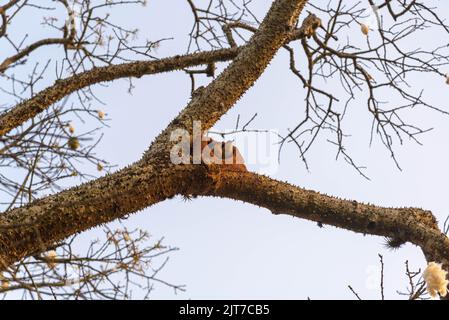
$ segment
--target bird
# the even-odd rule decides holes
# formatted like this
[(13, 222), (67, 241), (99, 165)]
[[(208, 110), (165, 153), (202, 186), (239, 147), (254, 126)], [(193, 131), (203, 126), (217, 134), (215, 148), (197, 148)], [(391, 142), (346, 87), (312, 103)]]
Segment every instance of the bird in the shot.
[(216, 141), (209, 137), (203, 137), (201, 143), (202, 159), (202, 163), (205, 163), (207, 165), (223, 165), (222, 169), (234, 171), (248, 171), (245, 164), (242, 156), (237, 147), (233, 145), (232, 141)]

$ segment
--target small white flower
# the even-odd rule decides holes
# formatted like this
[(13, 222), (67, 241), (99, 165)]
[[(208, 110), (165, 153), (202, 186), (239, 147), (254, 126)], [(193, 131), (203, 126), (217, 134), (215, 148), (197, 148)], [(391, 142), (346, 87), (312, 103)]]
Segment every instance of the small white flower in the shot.
[(446, 279), (447, 271), (442, 269), (442, 264), (434, 262), (430, 262), (424, 272), (423, 277), (427, 285), (427, 290), (432, 297), (435, 298), (439, 295), (443, 297), (447, 296), (447, 287), (449, 283)]
[(55, 250), (51, 250), (47, 253), (47, 257), (50, 259), (52, 259), (56, 258), (57, 254)]

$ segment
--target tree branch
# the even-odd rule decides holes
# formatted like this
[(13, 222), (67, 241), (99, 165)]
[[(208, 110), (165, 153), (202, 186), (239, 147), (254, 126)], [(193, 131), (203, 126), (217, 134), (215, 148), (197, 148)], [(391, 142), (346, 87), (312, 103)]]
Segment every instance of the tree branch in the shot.
[[(227, 69), (205, 89), (207, 93), (193, 99), (184, 110), (155, 141), (142, 160), (116, 173), (36, 201), (26, 206), (11, 210), (0, 216), (0, 270), (25, 257), (43, 250), (48, 246), (74, 234), (121, 217), (178, 194), (195, 194), (206, 193), (211, 185), (209, 177), (203, 165), (175, 165), (170, 162), (169, 155), (171, 147), (170, 136), (171, 130), (182, 127), (191, 131), (192, 117), (205, 123), (203, 129), (214, 124), (257, 79), (264, 70), (276, 52), (283, 44), (293, 29), (306, 0), (276, 0), (262, 23), (260, 28)], [(160, 61), (149, 63), (137, 63), (97, 69), (77, 76), (77, 80), (68, 87), (71, 78), (60, 81), (37, 99), (33, 98), (13, 110), (22, 119), (31, 116), (30, 109), (39, 112), (41, 107), (53, 103), (55, 98), (64, 96), (76, 87), (85, 86), (92, 82), (92, 78), (103, 81), (114, 78), (117, 72), (123, 76), (150, 73), (154, 71), (154, 64), (159, 63), (161, 71), (171, 68), (180, 68), (180, 57), (174, 57), (164, 64)], [(0, 132), (9, 131), (3, 126), (11, 121), (17, 123), (21, 122), (7, 113), (0, 122)], [(188, 56), (192, 62), (192, 56), (205, 58), (210, 58), (210, 52)], [(235, 48), (226, 52), (235, 52)]]
[(255, 82), (263, 72), (277, 51), (289, 38), (293, 32), (299, 15), (308, 0), (286, 1), (277, 0), (273, 5), (257, 31), (240, 53), (229, 66), (194, 99), (189, 104), (172, 123), (167, 129), (172, 129), (173, 123), (178, 128), (182, 128), (191, 132), (193, 125), (193, 120), (201, 122), (202, 130), (206, 130), (213, 126), (236, 102)]
[(430, 211), (414, 208), (388, 208), (341, 199), (321, 194), (250, 172), (235, 172), (223, 170), (215, 170), (210, 173), (215, 188), (205, 195), (239, 200), (269, 209), (274, 214), (285, 214), (349, 230), (360, 233), (400, 239), (405, 242), (410, 242), (420, 247), (429, 261), (437, 261), (449, 265), (449, 238), (439, 230), (437, 221)]
[[(306, 1), (276, 0), (261, 26), (246, 46), (239, 49), (228, 49), (146, 63), (137, 63), (111, 67), (114, 72), (110, 74), (110, 67), (95, 69), (81, 76), (82, 84), (89, 82), (90, 76), (103, 81), (114, 78), (118, 73), (124, 76), (154, 73), (156, 63), (160, 71), (178, 67), (182, 63), (194, 63), (218, 53), (232, 55), (239, 51), (235, 59), (225, 71), (188, 104), (180, 114), (155, 141), (140, 161), (113, 174), (36, 201), (26, 206), (11, 210), (0, 216), (0, 270), (25, 257), (41, 251), (71, 235), (127, 215), (179, 194), (189, 195), (217, 196), (243, 201), (264, 207), (276, 214), (282, 213), (366, 234), (384, 236), (410, 242), (421, 247), (428, 261), (437, 261), (449, 266), (449, 238), (438, 229), (437, 222), (431, 212), (414, 208), (385, 208), (331, 197), (252, 173), (231, 170), (225, 165), (173, 165), (169, 160), (170, 143), (169, 135), (175, 128), (184, 128), (191, 132), (193, 120), (201, 120), (203, 130), (210, 128), (258, 78), (278, 49), (283, 45)], [(60, 90), (70, 90), (60, 84), (68, 79), (56, 84)], [(134, 70), (129, 70), (130, 65), (134, 66)]]
[(43, 46), (52, 45), (64, 44), (68, 44), (72, 41), (67, 38), (47, 38), (49, 39), (44, 39), (37, 41), (34, 43), (21, 50), (17, 53), (3, 60), (0, 64), (0, 73), (4, 73), (10, 66), (18, 61), (23, 58), (31, 54), (35, 50)]
[[(32, 118), (58, 101), (76, 91), (98, 83), (111, 81), (123, 78), (136, 77), (184, 69), (185, 68), (205, 64), (228, 61), (234, 59), (247, 45), (242, 46), (166, 58), (155, 61), (140, 61), (96, 68), (70, 77), (62, 80), (57, 80), (55, 84), (38, 93), (31, 98), (20, 103), (13, 107), (7, 112), (0, 116), (0, 137)], [(265, 41), (269, 41), (271, 36), (276, 35), (277, 39), (272, 48), (265, 52), (259, 51), (260, 47), (252, 45), (241, 56), (240, 61), (220, 77), (221, 81), (207, 92), (219, 89), (223, 83), (235, 84), (234, 88), (230, 87), (226, 90), (221, 90), (221, 97), (226, 96), (229, 101), (223, 101), (223, 103), (232, 106), (240, 96), (235, 87), (242, 86), (247, 90), (258, 77), (277, 50), (279, 43), (294, 41), (309, 36), (311, 31), (319, 27), (316, 23), (318, 17), (314, 19), (306, 19), (301, 27), (293, 30), (294, 23), (288, 21), (280, 22), (274, 30), (268, 23), (262, 24), (258, 34), (263, 35), (258, 39), (251, 40), (259, 46), (263, 46)], [(68, 44), (71, 39), (48, 39), (42, 40), (26, 48), (19, 53), (3, 61), (0, 65), (0, 73), (4, 71), (8, 66), (22, 58), (38, 47), (49, 44)], [(253, 70), (253, 74), (247, 80), (235, 75), (232, 80), (228, 75), (232, 75), (235, 70), (253, 63), (252, 58), (259, 54), (265, 59), (260, 59), (261, 63)], [(274, 19), (278, 19), (282, 13), (277, 13), (278, 16), (270, 15)], [(268, 24), (271, 31), (271, 35), (266, 33)], [(219, 119), (215, 117), (210, 123), (214, 123)], [(222, 115), (229, 107), (221, 111)], [(290, 17), (286, 13), (286, 18)]]
[(193, 66), (212, 62), (227, 61), (235, 58), (242, 48), (240, 47), (191, 54), (182, 56), (176, 56), (154, 61), (140, 61), (96, 68), (70, 77), (62, 80), (58, 80), (51, 86), (38, 93), (31, 98), (15, 106), (7, 112), (0, 116), (0, 136), (4, 135), (10, 131), (38, 114), (66, 96), (76, 91), (98, 83), (110, 81), (124, 78), (137, 77), (177, 70)]

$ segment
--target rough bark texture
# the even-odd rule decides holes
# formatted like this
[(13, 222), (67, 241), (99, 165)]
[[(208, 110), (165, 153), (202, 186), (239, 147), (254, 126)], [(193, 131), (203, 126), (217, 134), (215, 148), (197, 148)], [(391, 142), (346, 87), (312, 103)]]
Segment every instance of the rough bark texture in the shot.
[(0, 64), (0, 73), (2, 73), (11, 65), (15, 63), (21, 59), (27, 56), (33, 51), (40, 47), (51, 45), (65, 44), (69, 43), (69, 39), (59, 38), (50, 38), (48, 39), (44, 39), (36, 42), (20, 51), (16, 54), (6, 59), (1, 63)]
[[(190, 131), (193, 127), (193, 120), (200, 121), (203, 130), (207, 130), (215, 124), (255, 82), (263, 72), (275, 54), (288, 38), (293, 31), (299, 15), (305, 5), (306, 1), (276, 1), (269, 11), (266, 18), (259, 28), (257, 32), (230, 65), (220, 74), (218, 78), (205, 88), (180, 114), (175, 120), (178, 127), (182, 127)], [(172, 129), (170, 125), (168, 129)]]
[(6, 113), (0, 116), (0, 136), (3, 135), (32, 118), (53, 104), (70, 94), (76, 91), (98, 83), (115, 80), (123, 78), (136, 77), (178, 70), (189, 67), (208, 63), (212, 61), (218, 62), (230, 60), (237, 56), (242, 47), (197, 53), (188, 55), (172, 57), (155, 61), (140, 61), (96, 68), (73, 76), (66, 79), (56, 81), (53, 85), (35, 95), (31, 98), (17, 105)]
[(151, 164), (136, 163), (115, 173), (85, 184), (39, 200), (27, 206), (18, 208), (0, 216), (0, 259), (5, 267), (21, 258), (46, 249), (47, 247), (64, 239), (68, 236), (88, 229), (124, 216), (171, 197), (179, 193), (198, 193), (196, 181), (206, 181), (207, 178), (199, 165), (185, 166), (171, 166), (167, 168), (157, 167)]
[(217, 171), (212, 175), (215, 188), (209, 195), (239, 200), (266, 208), (275, 214), (286, 214), (301, 218), (350, 230), (355, 232), (401, 239), (421, 247), (427, 259), (449, 264), (449, 238), (439, 230), (436, 219), (430, 211), (414, 208), (387, 208), (338, 198), (321, 194), (317, 192), (301, 188), (290, 184), (252, 173), (244, 173), (224, 171)]
[[(205, 64), (228, 61), (236, 58), (245, 46), (236, 47), (176, 56), (154, 61), (139, 61), (96, 68), (65, 79), (58, 80), (51, 86), (38, 93), (31, 98), (16, 105), (0, 117), (0, 136), (4, 135), (46, 109), (63, 98), (72, 93), (92, 85), (124, 78), (137, 77), (179, 70), (190, 67)], [(290, 26), (279, 34), (284, 42), (294, 41), (308, 36), (320, 26), (316, 22), (320, 20), (316, 16), (312, 15), (307, 18), (299, 29), (290, 30)], [(65, 44), (70, 40), (64, 39), (46, 39), (35, 43), (15, 55), (4, 60), (0, 65), (0, 73), (4, 72), (8, 66), (24, 57), (40, 46), (51, 44)], [(249, 57), (257, 54), (257, 50), (263, 47), (263, 41), (267, 40), (268, 34), (260, 39), (253, 39), (260, 45), (251, 47), (243, 57), (240, 64), (253, 62)], [(259, 73), (264, 71), (259, 68), (265, 64), (261, 59), (261, 64), (254, 67), (259, 69)], [(270, 55), (268, 51), (264, 53), (268, 59)], [(271, 50), (271, 57), (277, 50), (272, 51), (274, 46)], [(222, 78), (227, 81), (236, 79)], [(272, 30), (273, 33), (279, 30)], [(233, 99), (238, 99), (238, 95)], [(251, 30), (255, 32), (256, 28)]]

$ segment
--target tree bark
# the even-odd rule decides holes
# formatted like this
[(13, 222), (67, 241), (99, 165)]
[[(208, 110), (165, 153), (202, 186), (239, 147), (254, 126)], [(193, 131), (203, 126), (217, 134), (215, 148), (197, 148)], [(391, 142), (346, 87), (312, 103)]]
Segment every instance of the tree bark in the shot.
[(96, 68), (82, 73), (77, 74), (65, 79), (58, 80), (51, 86), (38, 93), (31, 98), (18, 104), (2, 115), (0, 115), (0, 136), (4, 135), (25, 122), (31, 119), (58, 101), (74, 92), (92, 85), (124, 78), (137, 77), (141, 77), (147, 75), (162, 73), (213, 62), (227, 61), (235, 58), (242, 48), (242, 47), (233, 48), (197, 53), (181, 56), (176, 56), (154, 61), (140, 61), (120, 64)]
[(225, 165), (173, 165), (169, 157), (171, 148), (170, 133), (181, 127), (191, 133), (194, 120), (201, 121), (203, 131), (213, 126), (257, 80), (281, 46), (287, 41), (307, 0), (275, 0), (259, 29), (244, 47), (227, 49), (151, 62), (138, 62), (119, 66), (100, 68), (63, 80), (29, 100), (22, 103), (0, 118), (0, 135), (29, 119), (67, 94), (91, 84), (123, 77), (136, 76), (172, 70), (210, 61), (233, 59), (232, 63), (198, 95), (194, 97), (183, 110), (156, 139), (141, 160), (115, 173), (36, 201), (26, 206), (10, 210), (0, 216), (0, 271), (23, 258), (43, 250), (69, 236), (140, 210), (178, 194), (222, 197), (239, 200), (264, 207), (276, 214), (282, 213), (362, 233), (397, 238), (419, 245), (429, 261), (443, 262), (447, 268), (449, 253), (449, 238), (438, 229), (436, 220), (431, 212), (414, 208), (385, 208), (327, 196), (253, 173), (228, 170)]
[[(174, 56), (154, 61), (138, 61), (95, 68), (72, 76), (68, 78), (58, 80), (51, 86), (34, 95), (33, 97), (18, 104), (5, 113), (0, 116), (0, 136), (2, 136), (31, 119), (52, 105), (70, 94), (95, 84), (133, 77), (139, 78), (145, 75), (150, 75), (185, 69), (189, 67), (213, 63), (230, 61), (237, 57), (242, 50), (244, 49), (245, 45), (223, 49), (201, 52), (191, 54)], [(15, 55), (4, 60), (0, 65), (0, 73), (4, 72), (10, 64), (16, 62), (38, 47), (50, 44), (62, 44), (67, 43), (67, 39), (46, 39), (31, 45)], [(303, 38), (310, 35), (311, 30), (315, 30), (318, 26), (315, 19), (309, 20), (306, 19), (301, 27), (292, 31), (284, 39), (285, 43)], [(249, 53), (245, 56), (250, 57), (255, 53)], [(246, 62), (252, 63), (247, 58)]]
[[(277, 51), (289, 37), (307, 0), (275, 0), (259, 29), (243, 49), (232, 49), (228, 52), (240, 51), (228, 68), (206, 88), (204, 93), (193, 99), (180, 114), (155, 141), (140, 161), (113, 174), (45, 198), (35, 201), (29, 205), (11, 210), (0, 216), (0, 260), (3, 269), (20, 259), (37, 252), (69, 236), (136, 211), (180, 193), (197, 193), (195, 188), (205, 186), (196, 181), (207, 181), (207, 177), (200, 179), (204, 171), (202, 165), (177, 166), (172, 164), (169, 157), (171, 148), (170, 133), (177, 128), (184, 128), (191, 132), (194, 119), (203, 122), (203, 129), (207, 129), (215, 123), (260, 76)], [(35, 97), (14, 108), (0, 119), (0, 134), (7, 132), (19, 123), (32, 117), (65, 95), (95, 82), (116, 79), (118, 73), (122, 76), (149, 74), (154, 70), (154, 64), (165, 70), (180, 68), (180, 59), (175, 57), (168, 62), (135, 63), (133, 68), (122, 66), (99, 68), (83, 74), (61, 81)], [(198, 63), (198, 56), (208, 58), (208, 54), (198, 54), (194, 63)]]

